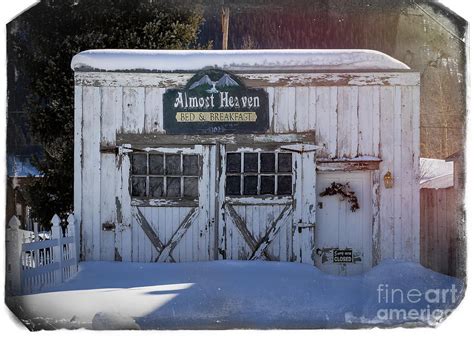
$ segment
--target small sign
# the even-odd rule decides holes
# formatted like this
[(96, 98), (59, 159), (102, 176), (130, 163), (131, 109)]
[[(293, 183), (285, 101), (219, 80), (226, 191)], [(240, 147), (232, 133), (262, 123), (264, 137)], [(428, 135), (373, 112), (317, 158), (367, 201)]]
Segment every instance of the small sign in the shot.
[(257, 116), (255, 112), (176, 112), (176, 118), (177, 122), (256, 122)]
[(334, 249), (333, 252), (333, 262), (336, 263), (352, 263), (353, 261), (353, 253), (352, 249)]
[(264, 89), (258, 88), (247, 88), (238, 77), (224, 71), (213, 69), (198, 73), (191, 78), (183, 89), (167, 89), (163, 96), (164, 122), (164, 128), (168, 134), (214, 134), (237, 133), (254, 133), (265, 132), (269, 127), (268, 93)]

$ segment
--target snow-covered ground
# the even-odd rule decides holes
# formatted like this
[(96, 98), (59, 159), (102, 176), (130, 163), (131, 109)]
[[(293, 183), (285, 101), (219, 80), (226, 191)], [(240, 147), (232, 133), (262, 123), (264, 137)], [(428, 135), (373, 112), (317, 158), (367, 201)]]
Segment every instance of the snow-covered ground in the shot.
[(325, 274), (310, 265), (294, 263), (251, 261), (215, 261), (215, 262), (160, 264), (153, 263), (85, 262), (80, 264), (80, 271), (72, 280), (42, 293), (9, 299), (16, 312), (31, 329), (52, 328), (134, 329), (267, 328), (317, 328), (340, 327), (350, 328), (371, 325), (383, 326), (393, 324), (409, 323), (415, 325), (425, 324), (434, 325), (443, 314), (456, 307), (464, 293), (463, 283), (457, 279), (434, 272), (414, 263), (386, 261), (363, 275), (350, 277), (338, 277)]

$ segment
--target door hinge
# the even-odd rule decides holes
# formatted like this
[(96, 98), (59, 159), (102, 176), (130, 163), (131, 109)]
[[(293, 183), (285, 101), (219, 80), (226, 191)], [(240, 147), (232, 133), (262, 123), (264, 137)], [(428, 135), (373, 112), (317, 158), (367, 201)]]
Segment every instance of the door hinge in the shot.
[(124, 145), (117, 146), (118, 150), (118, 155), (123, 155), (127, 153), (133, 152), (133, 150), (130, 144), (122, 144)]
[(133, 151), (133, 149), (130, 144), (122, 144), (124, 145), (108, 146), (101, 146), (100, 148), (100, 152), (103, 153), (111, 153), (117, 155), (122, 155)]
[(316, 227), (316, 223), (309, 223), (303, 222), (299, 222), (295, 224), (295, 227), (300, 228), (307, 228)]
[(280, 149), (292, 152), (303, 153), (308, 152), (312, 152), (317, 151), (324, 148), (325, 147), (315, 145), (313, 144), (296, 144), (294, 145), (286, 145), (281, 147)]

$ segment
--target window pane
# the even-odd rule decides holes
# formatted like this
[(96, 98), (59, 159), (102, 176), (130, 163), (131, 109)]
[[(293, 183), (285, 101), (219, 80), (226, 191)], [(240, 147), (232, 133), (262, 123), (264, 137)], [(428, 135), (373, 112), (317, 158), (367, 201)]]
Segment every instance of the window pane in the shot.
[(275, 192), (275, 177), (273, 176), (261, 176), (261, 181), (260, 194), (272, 194), (272, 196)]
[(183, 195), (184, 197), (188, 197), (197, 198), (198, 196), (198, 178), (190, 177), (185, 177), (184, 180), (184, 190)]
[(150, 177), (149, 180), (149, 196), (155, 198), (160, 198), (164, 196), (164, 179), (161, 177)]
[(177, 177), (167, 177), (167, 192), (166, 196), (169, 197), (181, 197), (180, 189), (181, 185), (181, 178)]
[(149, 173), (153, 175), (163, 175), (164, 173), (163, 158), (165, 157), (161, 154), (150, 154), (149, 157)]
[(278, 189), (277, 194), (280, 195), (291, 195), (292, 193), (292, 176), (278, 176)]
[(257, 172), (258, 170), (258, 153), (245, 153), (244, 156), (244, 172)]
[(145, 175), (147, 174), (147, 155), (145, 154), (133, 154), (131, 157), (132, 170), (132, 174)]
[(257, 176), (245, 176), (244, 179), (244, 190), (243, 194), (246, 195), (256, 195), (257, 193), (257, 183), (258, 181)]
[(226, 195), (240, 195), (240, 176), (227, 176), (226, 179), (226, 186), (225, 191), (226, 189)]
[(166, 174), (169, 175), (180, 175), (181, 173), (181, 156), (179, 155), (166, 155)]
[(292, 168), (292, 154), (290, 153), (279, 153), (278, 158), (278, 172), (291, 172)]
[(239, 153), (227, 153), (227, 167), (226, 169), (227, 173), (240, 173), (241, 171), (241, 154)]
[(199, 170), (198, 155), (183, 155), (183, 175), (199, 176)]
[(146, 178), (144, 177), (132, 177), (132, 196), (137, 197), (145, 197), (146, 195)]
[(271, 173), (275, 172), (275, 154), (273, 153), (261, 153), (261, 168), (260, 172), (265, 173)]

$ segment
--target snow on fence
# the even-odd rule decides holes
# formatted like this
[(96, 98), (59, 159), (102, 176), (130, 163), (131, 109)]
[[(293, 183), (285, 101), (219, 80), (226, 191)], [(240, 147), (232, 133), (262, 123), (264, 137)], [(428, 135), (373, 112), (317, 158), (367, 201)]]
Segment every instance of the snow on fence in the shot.
[(40, 291), (47, 287), (59, 284), (74, 276), (78, 269), (78, 261), (76, 253), (76, 243), (74, 223), (74, 217), (71, 213), (67, 219), (67, 227), (63, 230), (59, 216), (54, 215), (51, 221), (52, 226), (50, 231), (39, 234), (37, 225), (36, 223), (33, 232), (20, 229), (21, 223), (16, 216), (13, 216), (9, 222), (7, 230), (7, 280), (6, 289), (9, 294), (26, 294)]

